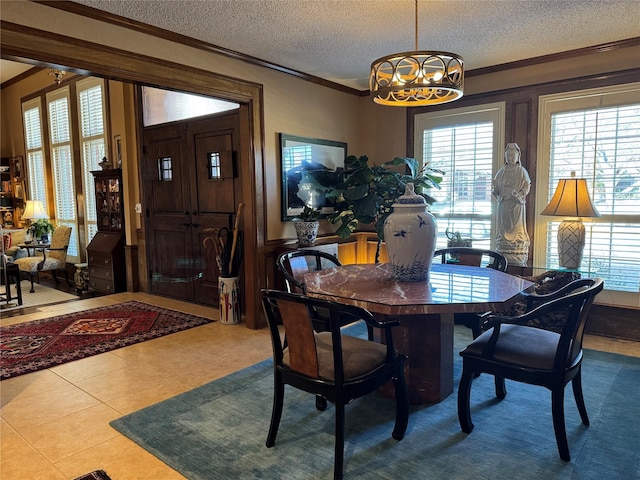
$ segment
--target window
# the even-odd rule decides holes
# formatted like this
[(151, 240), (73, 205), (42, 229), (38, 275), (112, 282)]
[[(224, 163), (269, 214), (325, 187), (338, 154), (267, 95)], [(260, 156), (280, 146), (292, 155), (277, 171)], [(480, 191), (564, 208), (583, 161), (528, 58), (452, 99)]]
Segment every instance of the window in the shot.
[(41, 99), (37, 98), (24, 103), (22, 107), (25, 136), (28, 175), (29, 179), (29, 199), (41, 201), (46, 211), (48, 210), (46, 177), (44, 174), (45, 170), (44, 159), (44, 141), (42, 124)]
[[(74, 264), (80, 261), (80, 249), (79, 240), (81, 235), (89, 242), (97, 232), (94, 181), (91, 171), (100, 169), (99, 163), (103, 157), (108, 156), (108, 138), (106, 126), (106, 97), (104, 80), (90, 77), (85, 77), (27, 101), (22, 104), (29, 183), (29, 198), (42, 201), (45, 206), (53, 199), (53, 205), (47, 209), (58, 225), (64, 225), (72, 228), (67, 261)], [(80, 171), (83, 178), (77, 184), (74, 177)], [(78, 218), (84, 219), (84, 225), (79, 225)], [(52, 185), (47, 185), (47, 178), (52, 178)], [(75, 158), (76, 151), (80, 151), (80, 158)], [(76, 99), (77, 109), (72, 101)], [(85, 228), (81, 233), (78, 228)], [(79, 206), (78, 201), (85, 202)]]
[(209, 152), (207, 157), (207, 161), (208, 179), (218, 179), (222, 178), (221, 166), (220, 157), (220, 152)]
[(445, 172), (440, 190), (434, 189), (428, 192), (438, 201), (430, 208), (438, 221), (438, 231), (437, 248), (447, 247), (447, 233), (459, 232), (463, 238), (473, 238), (473, 246), (490, 248), (492, 239), (492, 205), (491, 196), (493, 173), (501, 165), (503, 137), (504, 102), (486, 105), (415, 115), (415, 156), (421, 164), (428, 163), (430, 167), (441, 170)]
[[(592, 200), (601, 216), (597, 218), (583, 219), (586, 229), (586, 244), (581, 269), (586, 275), (603, 277), (608, 291), (628, 292), (633, 295), (613, 294), (607, 302), (629, 305), (639, 306), (640, 278), (640, 84), (605, 88), (540, 97), (540, 130), (543, 134), (539, 140), (536, 198), (536, 211), (541, 211), (549, 201), (560, 178), (569, 178), (574, 170), (577, 177), (586, 178)], [(558, 259), (556, 234), (562, 218), (537, 216), (534, 265), (557, 269)]]
[(239, 108), (239, 104), (188, 93), (164, 90), (146, 86), (142, 86), (143, 124), (145, 127), (207, 115), (237, 109)]
[(49, 131), (54, 190), (55, 218), (57, 225), (64, 225), (72, 228), (72, 232), (67, 253), (70, 258), (69, 261), (76, 261), (79, 257), (78, 232), (76, 209), (76, 200), (73, 170), (73, 153), (71, 131), (69, 88), (65, 87), (46, 94), (49, 127)]
[(97, 217), (94, 190), (94, 178), (90, 171), (100, 170), (99, 162), (107, 155), (107, 138), (105, 124), (106, 113), (105, 108), (104, 80), (90, 77), (77, 82), (78, 113), (80, 128), (80, 137), (82, 161), (83, 189), (88, 194), (84, 195), (85, 223), (85, 233), (88, 244), (97, 232)]

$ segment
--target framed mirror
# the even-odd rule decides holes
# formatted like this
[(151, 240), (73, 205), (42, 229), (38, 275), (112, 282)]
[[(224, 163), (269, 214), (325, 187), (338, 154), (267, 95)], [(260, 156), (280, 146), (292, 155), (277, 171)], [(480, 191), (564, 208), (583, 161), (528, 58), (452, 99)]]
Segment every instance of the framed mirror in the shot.
[(335, 210), (325, 196), (326, 191), (341, 180), (344, 171), (344, 167), (347, 151), (347, 143), (319, 139), (307, 138), (280, 133), (282, 184), (282, 221), (292, 220), (301, 213), (305, 205), (314, 208), (321, 207), (323, 219)]

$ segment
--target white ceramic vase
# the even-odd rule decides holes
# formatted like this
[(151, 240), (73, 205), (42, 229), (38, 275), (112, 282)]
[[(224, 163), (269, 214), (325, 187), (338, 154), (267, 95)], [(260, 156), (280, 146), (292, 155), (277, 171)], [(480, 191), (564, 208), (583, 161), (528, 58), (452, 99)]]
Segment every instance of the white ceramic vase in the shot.
[(427, 210), (428, 206), (424, 198), (414, 193), (414, 185), (410, 183), (407, 187), (404, 195), (399, 197), (397, 202), (393, 204), (393, 212), (387, 217), (384, 227), (384, 236), (390, 263), (393, 270), (394, 277), (400, 281), (412, 282), (428, 280), (436, 244), (437, 228), (435, 217)]
[(219, 304), (220, 322), (223, 324), (238, 324), (240, 321), (239, 294), (239, 286), (238, 277), (219, 277), (218, 282), (220, 299)]

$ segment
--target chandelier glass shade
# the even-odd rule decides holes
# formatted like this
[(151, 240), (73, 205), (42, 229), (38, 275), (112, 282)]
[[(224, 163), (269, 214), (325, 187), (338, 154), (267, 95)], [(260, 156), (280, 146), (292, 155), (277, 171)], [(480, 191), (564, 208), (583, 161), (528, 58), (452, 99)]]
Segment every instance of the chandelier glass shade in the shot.
[(442, 104), (456, 100), (463, 96), (464, 84), (464, 63), (462, 57), (454, 53), (439, 51), (422, 51), (418, 49), (418, 0), (415, 0), (415, 51), (392, 54), (377, 59), (371, 65), (369, 80), (370, 95), (375, 103), (391, 106), (417, 106)]

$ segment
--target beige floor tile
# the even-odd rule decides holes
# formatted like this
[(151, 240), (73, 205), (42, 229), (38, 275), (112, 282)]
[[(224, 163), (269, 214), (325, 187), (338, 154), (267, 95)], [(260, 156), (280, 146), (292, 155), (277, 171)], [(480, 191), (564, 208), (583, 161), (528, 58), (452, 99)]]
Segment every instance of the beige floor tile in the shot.
[(52, 368), (49, 370), (67, 381), (72, 383), (119, 369), (126, 367), (128, 364), (126, 360), (110, 352), (108, 352), (67, 363)]
[(56, 480), (67, 480), (67, 477), (15, 432), (3, 427), (1, 433), (2, 443), (2, 447), (0, 455), (0, 477), (4, 480), (33, 480), (37, 479)]
[(22, 396), (4, 405), (1, 411), (2, 418), (19, 432), (23, 430), (47, 423), (98, 404), (99, 400), (73, 385), (69, 384), (40, 394), (28, 396)]
[(4, 408), (4, 405), (13, 401), (17, 401), (22, 398), (37, 395), (43, 395), (52, 390), (69, 385), (69, 383), (59, 376), (48, 370), (39, 371), (4, 380), (0, 384), (0, 403)]
[(54, 463), (62, 459), (104, 442), (119, 435), (117, 431), (110, 427), (109, 422), (122, 416), (119, 412), (103, 404), (95, 406), (76, 412), (43, 425), (34, 428), (22, 430), (21, 435), (48, 460)]
[(141, 479), (176, 480), (185, 478), (166, 465), (154, 456), (123, 436), (119, 436), (64, 459), (54, 464), (70, 479), (97, 469), (103, 469), (114, 480), (137, 480)]
[(183, 393), (193, 388), (189, 383), (183, 382), (182, 378), (172, 377), (163, 380), (146, 389), (139, 390), (108, 400), (107, 404), (123, 416), (149, 406)]

